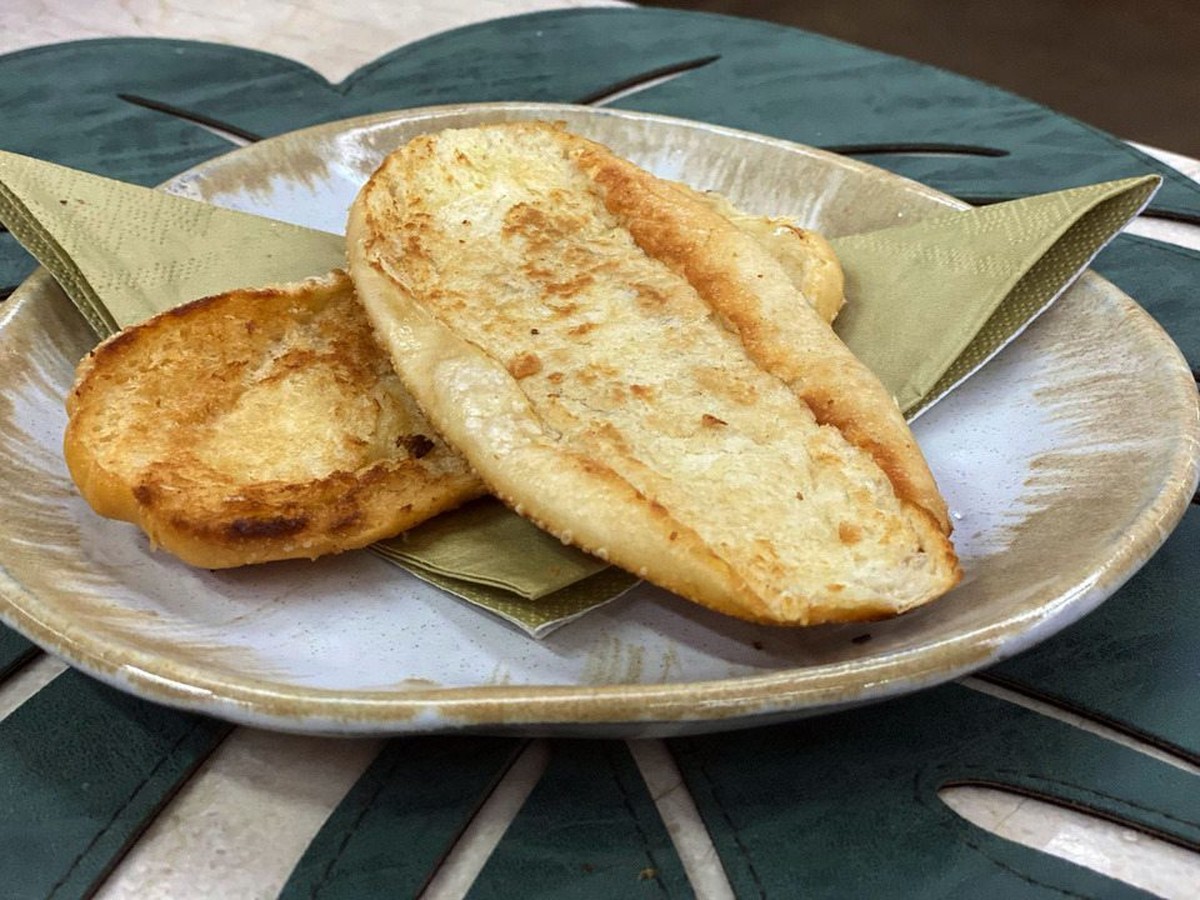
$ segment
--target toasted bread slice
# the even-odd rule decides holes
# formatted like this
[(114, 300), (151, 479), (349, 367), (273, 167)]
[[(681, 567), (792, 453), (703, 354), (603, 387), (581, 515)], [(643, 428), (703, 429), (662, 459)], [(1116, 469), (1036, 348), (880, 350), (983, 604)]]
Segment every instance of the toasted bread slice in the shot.
[[(350, 267), (359, 297), (404, 381), (439, 431), (462, 452), (495, 494), (554, 534), (703, 605), (749, 620), (788, 624), (879, 618), (908, 610), (946, 592), (960, 578), (943, 502), (911, 435), (887, 393), (811, 308), (777, 260), (711, 205), (618, 159), (604, 148), (548, 125), (525, 123), (449, 131), (416, 139), (391, 155), (362, 189), (351, 210), (347, 236)], [(770, 319), (786, 306), (782, 324)]]
[(324, 278), (275, 289), (237, 291), (193, 302), (128, 329), (101, 344), (81, 362), (67, 405), (69, 421), (64, 440), (65, 459), (79, 490), (99, 514), (139, 524), (153, 542), (193, 565), (217, 568), (288, 558), (310, 558), (363, 546), (394, 534), (482, 493), (485, 489), (460, 456), (448, 448), (421, 414), (376, 343), (347, 276), (339, 271)]

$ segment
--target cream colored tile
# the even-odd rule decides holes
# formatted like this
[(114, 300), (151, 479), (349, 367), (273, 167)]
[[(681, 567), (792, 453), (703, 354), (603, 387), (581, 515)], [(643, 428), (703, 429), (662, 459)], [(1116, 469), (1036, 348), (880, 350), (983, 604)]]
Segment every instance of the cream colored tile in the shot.
[(0, 684), (0, 721), (6, 718), (22, 704), (64, 671), (68, 667), (62, 661), (48, 654), (41, 654), (20, 669)]
[(708, 900), (731, 900), (735, 895), (710, 837), (672, 756), (660, 740), (628, 740), (628, 745), (675, 846), (690, 882), (698, 897)]
[(1171, 900), (1192, 900), (1200, 883), (1200, 855), (1141, 833), (1088, 815), (1030, 798), (1021, 797), (990, 788), (956, 787), (941, 791), (942, 800), (969, 821), (999, 836), (1073, 862)]
[(330, 813), (379, 752), (381, 740), (354, 741), (292, 736), (244, 728), (235, 730), (159, 816), (95, 896), (107, 900), (172, 900), (189, 897), (271, 898), (277, 895), (309, 843)]
[(360, 66), (399, 46), (442, 31), (479, 21), (554, 8), (628, 5), (607, 0), (406, 0), (359, 0), (353, 4), (335, 0), (295, 0), (249, 3), (238, 0), (86, 0), (8, 0), (0, 5), (0, 53), (65, 40), (117, 36), (174, 37), (250, 46), (300, 61), (336, 82)]

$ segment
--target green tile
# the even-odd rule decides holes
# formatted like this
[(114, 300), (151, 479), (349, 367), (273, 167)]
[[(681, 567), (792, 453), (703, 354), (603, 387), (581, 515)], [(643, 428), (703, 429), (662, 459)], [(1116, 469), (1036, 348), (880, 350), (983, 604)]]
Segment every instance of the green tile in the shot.
[(89, 894), (163, 806), (230, 729), (223, 723), (159, 706), (122, 694), (72, 670), (60, 675), (0, 723), (0, 872), (4, 872), (2, 894), (9, 897), (77, 897)]
[(738, 897), (874, 898), (1043, 897), (1132, 897), (1144, 894), (1120, 882), (996, 836), (965, 821), (938, 798), (939, 788), (959, 784), (997, 785), (1089, 809), (1193, 846), (1200, 840), (1200, 795), (1193, 775), (1080, 730), (962, 686), (950, 685), (901, 699), (787, 725), (732, 734), (678, 739), (669, 741)]
[(625, 743), (617, 741), (553, 741), (547, 770), (496, 848), (468, 895), (471, 900), (500, 900), (517, 896), (529, 900), (536, 898), (672, 898), (692, 896), (692, 891), (667, 830)]

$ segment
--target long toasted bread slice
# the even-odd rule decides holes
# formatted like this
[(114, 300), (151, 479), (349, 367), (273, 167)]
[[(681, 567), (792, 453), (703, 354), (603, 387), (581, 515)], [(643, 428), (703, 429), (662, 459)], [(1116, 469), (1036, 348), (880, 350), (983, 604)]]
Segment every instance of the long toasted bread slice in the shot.
[(546, 124), (526, 123), (449, 131), (416, 139), (390, 156), (361, 191), (351, 210), (347, 233), (350, 268), (358, 294), (401, 376), (435, 426), (503, 500), (561, 538), (710, 608), (751, 620), (792, 624), (876, 618), (902, 612), (943, 594), (960, 578), (943, 502), (915, 442), (887, 393), (814, 312), (782, 266), (762, 245), (690, 191), (652, 177), (601, 147)]
[(139, 524), (153, 542), (193, 565), (218, 568), (289, 558), (310, 558), (363, 546), (399, 532), (485, 491), (462, 457), (447, 447), (418, 409), (376, 343), (347, 276), (339, 271), (325, 278), (273, 289), (236, 291), (191, 303), (127, 329), (101, 344), (81, 362), (67, 405), (69, 420), (63, 444), (68, 467), (84, 498), (102, 515)]

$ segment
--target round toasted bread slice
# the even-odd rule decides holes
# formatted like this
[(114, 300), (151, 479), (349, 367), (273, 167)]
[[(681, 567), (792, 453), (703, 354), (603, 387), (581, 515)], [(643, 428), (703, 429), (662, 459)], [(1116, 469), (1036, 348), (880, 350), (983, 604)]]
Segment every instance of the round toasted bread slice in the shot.
[(64, 439), (65, 461), (81, 493), (98, 514), (139, 524), (154, 544), (197, 566), (221, 568), (288, 558), (311, 558), (364, 546), (391, 536), (485, 491), (461, 456), (447, 447), (417, 407), (375, 341), (346, 273), (336, 272), (324, 278), (271, 289), (235, 291), (190, 303), (127, 329), (102, 343), (81, 362), (67, 405), (69, 420)]
[[(546, 124), (525, 123), (441, 132), (414, 140), (387, 159), (356, 198), (348, 224), (348, 257), (359, 296), (406, 384), (437, 428), (469, 461), (495, 494), (550, 532), (703, 605), (746, 619), (787, 625), (878, 618), (908, 610), (946, 592), (960, 578), (942, 502), (920, 452), (887, 394), (812, 309), (776, 258), (707, 203), (616, 158), (606, 149)], [(757, 303), (731, 304), (731, 287), (796, 307), (787, 314), (804, 342), (788, 355)]]

